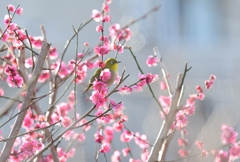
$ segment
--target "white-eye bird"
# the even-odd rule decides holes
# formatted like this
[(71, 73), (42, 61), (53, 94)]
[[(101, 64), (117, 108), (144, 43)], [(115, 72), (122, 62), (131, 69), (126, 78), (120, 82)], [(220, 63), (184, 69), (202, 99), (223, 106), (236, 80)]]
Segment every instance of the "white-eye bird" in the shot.
[(95, 80), (96, 77), (98, 81), (100, 81), (100, 77), (101, 71), (105, 69), (109, 69), (110, 73), (111, 71), (111, 78), (104, 82), (105, 83), (107, 84), (107, 87), (109, 87), (113, 84), (117, 77), (117, 73), (118, 63), (120, 63), (120, 61), (117, 61), (117, 60), (113, 58), (110, 58), (106, 60), (104, 68), (98, 68), (95, 72), (94, 74), (89, 81), (89, 83), (83, 92), (82, 95), (88, 90), (92, 88), (93, 88), (93, 83)]

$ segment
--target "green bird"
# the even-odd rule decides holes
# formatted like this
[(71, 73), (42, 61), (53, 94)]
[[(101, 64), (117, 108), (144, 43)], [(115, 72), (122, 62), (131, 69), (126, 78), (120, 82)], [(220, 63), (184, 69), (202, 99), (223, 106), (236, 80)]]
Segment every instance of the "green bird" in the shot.
[(117, 61), (117, 60), (113, 58), (108, 58), (110, 59), (107, 59), (105, 63), (105, 67), (103, 68), (98, 68), (95, 72), (94, 74), (89, 81), (89, 83), (83, 92), (82, 95), (88, 90), (93, 88), (93, 83), (95, 80), (96, 77), (99, 82), (100, 78), (99, 80), (101, 72), (101, 71), (105, 69), (109, 69), (109, 70), (111, 73), (111, 78), (104, 82), (105, 83), (107, 84), (107, 87), (109, 87), (113, 84), (117, 77), (117, 73), (118, 63), (120, 63), (120, 61)]

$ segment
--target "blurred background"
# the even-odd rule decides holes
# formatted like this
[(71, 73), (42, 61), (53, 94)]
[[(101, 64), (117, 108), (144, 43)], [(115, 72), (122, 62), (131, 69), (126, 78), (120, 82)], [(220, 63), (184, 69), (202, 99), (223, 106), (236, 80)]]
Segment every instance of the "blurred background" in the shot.
[[(185, 87), (184, 96), (182, 100), (183, 106), (189, 94), (196, 93), (196, 85), (204, 85), (205, 80), (207, 80), (211, 74), (215, 74), (217, 78), (212, 89), (205, 91), (205, 98), (202, 102), (197, 101), (195, 115), (188, 117), (189, 123), (187, 129), (189, 134), (185, 136), (188, 140), (189, 144), (186, 149), (191, 151), (191, 154), (200, 153), (200, 151), (195, 144), (196, 140), (202, 140), (205, 144), (204, 149), (208, 150), (222, 145), (221, 140), (221, 125), (225, 123), (233, 127), (235, 131), (240, 132), (239, 117), (239, 107), (240, 85), (239, 87), (240, 77), (239, 73), (240, 67), (239, 61), (240, 41), (240, 23), (239, 19), (240, 11), (240, 0), (233, 0), (229, 1), (223, 0), (181, 0), (177, 1), (173, 0), (163, 0), (159, 1), (147, 0), (114, 0), (110, 6), (110, 14), (112, 17), (112, 23), (119, 23), (121, 27), (127, 24), (133, 19), (138, 18), (155, 6), (160, 4), (162, 5), (159, 11), (153, 13), (144, 19), (131, 26), (132, 38), (126, 45), (131, 46), (144, 72), (148, 72), (159, 75), (159, 80), (151, 84), (156, 96), (166, 95), (166, 91), (160, 91), (159, 82), (163, 81), (160, 66), (150, 68), (146, 65), (146, 61), (149, 55), (153, 55), (153, 48), (158, 47), (170, 75), (170, 79), (173, 86), (175, 86), (176, 77), (178, 73), (183, 73), (185, 61), (193, 68), (187, 73), (185, 81)], [(42, 1), (18, 1), (24, 10), (21, 16), (15, 16), (13, 21), (23, 28), (27, 29), (29, 34), (33, 36), (40, 36), (41, 32), (39, 27), (42, 23), (46, 30), (47, 38), (48, 42), (52, 44), (52, 47), (57, 47), (57, 53), (62, 54), (66, 42), (73, 34), (72, 24), (76, 28), (83, 22), (89, 19), (93, 9), (101, 10), (102, 6), (102, 1), (98, 0), (76, 0), (66, 1), (62, 0), (54, 1), (40, 0)], [(146, 86), (142, 93), (134, 93), (127, 95), (113, 94), (110, 99), (114, 98), (116, 102), (123, 101), (126, 108), (124, 112), (128, 115), (129, 119), (126, 125), (132, 131), (147, 135), (149, 143), (153, 144), (161, 126), (162, 120), (159, 114), (159, 109)], [(95, 153), (95, 144), (93, 135), (96, 131), (97, 124), (94, 124), (89, 132), (85, 133), (86, 139), (83, 143), (79, 143), (75, 145), (77, 151), (74, 158), (69, 158), (69, 162), (83, 159), (83, 152), (85, 161), (94, 161), (93, 157)], [(118, 59), (122, 62), (119, 67), (120, 74), (126, 64), (126, 74), (131, 74), (124, 84), (129, 85), (137, 81), (139, 71), (129, 51), (125, 49), (124, 53), (118, 54)], [(100, 33), (95, 32), (96, 26), (100, 24), (93, 21), (79, 33), (79, 47), (81, 52), (84, 41), (88, 42), (90, 47), (94, 47), (99, 41)], [(181, 156), (177, 153), (180, 148), (176, 142), (181, 133), (177, 132), (170, 145), (169, 150), (166, 156), (166, 160), (172, 160), (177, 159)], [(81, 95), (83, 86), (78, 86), (78, 101), (77, 105), (79, 114), (84, 114), (92, 105), (87, 103)], [(0, 23), (1, 28), (4, 29), (3, 18), (7, 13), (6, 7), (9, 3), (17, 7), (17, 1), (9, 0), (7, 1), (0, 1), (0, 17), (2, 20)], [(75, 41), (73, 41), (66, 54), (64, 61), (67, 62), (75, 56)], [(141, 151), (132, 140), (130, 146), (135, 159), (140, 159), (140, 155)], [(116, 138), (113, 142), (116, 148), (121, 150), (127, 146), (119, 140), (119, 134), (115, 132)], [(7, 137), (9, 133), (9, 128), (13, 121), (1, 129), (3, 137)], [(45, 110), (49, 107), (47, 97), (40, 102), (41, 107)], [(14, 95), (15, 89), (8, 91), (4, 91), (6, 96)], [(199, 156), (187, 159), (186, 161), (200, 161)], [(44, 86), (45, 90), (41, 90), (38, 95), (44, 95), (48, 89), (48, 86)], [(0, 119), (1, 124), (9, 118), (9, 114)], [(88, 80), (95, 70), (88, 70)], [(0, 106), (4, 105), (6, 100), (0, 98)], [(6, 84), (2, 81), (0, 86), (6, 90)], [(210, 154), (206, 161), (212, 161), (213, 157)], [(106, 154), (109, 158), (112, 154), (113, 150)], [(60, 102), (67, 102), (66, 96)], [(101, 153), (99, 161), (103, 161), (103, 156)], [(67, 142), (62, 142), (60, 146), (67, 145)], [(115, 53), (110, 53), (108, 57), (113, 57)], [(60, 88), (59, 94), (65, 89)], [(127, 157), (121, 161), (128, 161)], [(109, 29), (105, 28), (106, 34)], [(70, 90), (65, 94), (69, 95)], [(82, 130), (75, 130), (79, 132)]]

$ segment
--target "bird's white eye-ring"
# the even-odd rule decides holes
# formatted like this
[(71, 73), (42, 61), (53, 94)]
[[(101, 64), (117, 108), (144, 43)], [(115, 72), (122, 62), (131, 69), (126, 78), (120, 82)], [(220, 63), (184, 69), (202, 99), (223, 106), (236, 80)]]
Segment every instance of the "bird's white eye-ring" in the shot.
[(112, 59), (110, 63), (113, 64), (115, 63)]

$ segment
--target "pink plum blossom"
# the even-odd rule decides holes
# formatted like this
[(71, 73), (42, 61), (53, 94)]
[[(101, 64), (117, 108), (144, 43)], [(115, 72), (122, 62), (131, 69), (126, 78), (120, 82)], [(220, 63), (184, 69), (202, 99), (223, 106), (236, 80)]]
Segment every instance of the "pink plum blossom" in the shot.
[(104, 130), (104, 133), (105, 137), (108, 141), (112, 141), (112, 140), (114, 136), (114, 131), (112, 127), (111, 126), (107, 126)]
[[(8, 29), (9, 32), (14, 31), (15, 31), (19, 34), (20, 34), (19, 31), (18, 29), (17, 31), (17, 24), (13, 23), (10, 23)], [(17, 39), (19, 41), (20, 41), (18, 37)], [(21, 38), (20, 37), (20, 39), (21, 39)]]
[(147, 162), (148, 158), (148, 152), (146, 148), (145, 150), (144, 148), (143, 153), (141, 153), (141, 159), (143, 162)]
[(12, 17), (8, 15), (5, 15), (4, 18), (4, 24), (8, 25), (10, 21), (10, 20)]
[(68, 152), (67, 153), (68, 156), (70, 157), (74, 157), (76, 149), (74, 148), (70, 148), (72, 149)]
[(131, 36), (131, 33), (129, 28), (125, 29), (126, 30), (122, 30), (121, 31), (120, 26), (119, 24), (112, 24), (114, 25), (110, 26), (109, 31), (110, 31), (110, 35), (112, 39), (116, 38), (117, 41), (120, 41), (124, 39), (127, 41), (130, 40)]
[(21, 144), (21, 140), (20, 137), (17, 137), (14, 143), (14, 147), (16, 147), (20, 145)]
[(167, 89), (167, 86), (165, 82), (163, 81), (161, 82), (160, 83), (160, 89), (163, 90)]
[(199, 93), (203, 92), (203, 89), (198, 85), (197, 87), (196, 85), (197, 92)]
[(99, 32), (103, 30), (103, 26), (102, 25), (98, 25), (96, 28), (96, 31)]
[(70, 108), (68, 104), (66, 103), (61, 103), (57, 105), (56, 108), (57, 112), (61, 117), (65, 117), (70, 110)]
[(168, 96), (166, 97), (161, 95), (159, 98), (159, 100), (161, 104), (163, 107), (166, 107), (170, 106), (171, 102), (171, 98)]
[(105, 70), (101, 71), (100, 75), (100, 79), (101, 79), (105, 82), (111, 78), (111, 73), (109, 69), (103, 69)]
[[(95, 115), (95, 116), (99, 116), (103, 114), (105, 112), (101, 109), (98, 109), (98, 110)], [(101, 123), (103, 121), (104, 117), (102, 116), (103, 117), (99, 117), (95, 120), (99, 123)]]
[(187, 146), (188, 144), (188, 140), (186, 139), (179, 138), (178, 141), (179, 146)]
[(186, 127), (187, 123), (188, 122), (186, 117), (183, 112), (179, 111), (176, 116), (176, 123), (177, 121), (176, 125), (179, 130), (182, 128)]
[(120, 162), (121, 160), (121, 156), (120, 158), (121, 154), (120, 151), (116, 150), (117, 151), (114, 151), (113, 155), (111, 157), (111, 161), (114, 162)]
[(109, 143), (103, 143), (101, 146), (100, 152), (105, 153), (109, 152), (110, 151), (110, 147)]
[(209, 153), (205, 150), (202, 150), (201, 158), (202, 157), (207, 157)]
[(37, 49), (40, 49), (42, 45), (43, 37), (41, 36), (37, 36), (33, 37), (29, 35), (29, 38), (31, 42), (33, 47)]
[(38, 119), (40, 122), (44, 122), (45, 120), (45, 116), (43, 115), (39, 115)]
[(0, 96), (3, 96), (4, 94), (4, 90), (0, 88)]
[[(68, 74), (70, 73), (69, 69), (67, 69), (67, 67), (65, 63), (63, 62), (61, 62), (61, 67), (58, 73), (58, 75), (62, 78), (63, 78)], [(57, 63), (58, 66), (60, 64), (60, 60), (58, 60)], [(55, 69), (57, 68), (51, 67), (51, 69)]]
[(129, 130), (124, 130), (122, 134), (120, 136), (120, 140), (123, 142), (130, 142), (133, 137), (133, 133), (128, 131)]
[(141, 80), (145, 80), (147, 84), (148, 84), (157, 80), (158, 79), (158, 75), (156, 74), (152, 75), (151, 73), (147, 73), (146, 77), (145, 75), (141, 75), (139, 74), (140, 81)]
[(114, 44), (113, 49), (118, 51), (118, 53), (123, 53), (124, 47), (124, 46), (120, 44), (118, 45)]
[(101, 35), (100, 40), (100, 41), (104, 42), (104, 46), (108, 48), (110, 48), (110, 43), (111, 43), (107, 36), (102, 37)]
[(230, 159), (233, 161), (239, 158), (240, 154), (240, 148), (239, 143), (235, 143), (230, 149), (229, 151), (230, 155)]
[(22, 126), (26, 129), (28, 130), (30, 127), (31, 126), (34, 124), (34, 120), (31, 118), (27, 116), (24, 118), (23, 125)]
[(95, 67), (104, 68), (105, 66), (105, 62), (103, 61), (102, 63), (102, 60), (98, 59), (97, 61), (96, 59), (96, 63), (95, 61), (93, 66)]
[(95, 142), (102, 143), (102, 141), (104, 138), (102, 135), (101, 136), (98, 130), (94, 135), (95, 139)]
[(154, 56), (150, 55), (149, 54), (148, 59), (146, 62), (149, 67), (156, 66), (157, 66), (157, 62), (159, 62), (157, 58)]
[(122, 150), (123, 156), (126, 157), (128, 156), (128, 154), (131, 150), (131, 148), (126, 148)]
[(132, 88), (125, 85), (125, 86), (119, 89), (118, 90), (119, 93), (123, 95), (126, 94), (130, 94), (131, 91), (132, 93)]
[(15, 82), (18, 87), (22, 87), (23, 79), (23, 78), (17, 75), (16, 74), (13, 78), (10, 74), (7, 79), (8, 85), (11, 87), (15, 87)]
[(205, 83), (207, 89), (210, 89), (212, 86), (214, 82), (213, 80), (206, 80)]
[(2, 41), (4, 42), (7, 41), (7, 40), (9, 36), (9, 35), (6, 31), (2, 37)]
[(215, 159), (214, 162), (227, 162), (228, 154), (228, 152), (223, 152), (225, 151), (221, 150), (218, 152), (218, 154)]
[(11, 42), (13, 43), (13, 47), (17, 49), (22, 49), (22, 45), (23, 45), (21, 41), (19, 39), (15, 39)]
[(104, 9), (106, 13), (110, 11), (109, 6), (110, 5), (106, 4), (104, 5)]
[(227, 143), (229, 144), (237, 140), (236, 139), (236, 138), (238, 134), (237, 132), (234, 132), (233, 128), (228, 126), (229, 125), (224, 124), (223, 123), (221, 127), (222, 131), (222, 133), (221, 140), (222, 138), (222, 143), (227, 144)]
[(13, 5), (9, 4), (8, 6), (8, 10), (12, 12), (15, 12), (15, 7)]
[(111, 17), (110, 15), (106, 15), (104, 19), (106, 21), (104, 22), (110, 23)]
[(79, 142), (83, 142), (86, 138), (84, 134), (85, 133), (78, 134), (80, 133), (76, 133), (74, 134), (73, 135), (73, 139), (78, 139)]
[(36, 59), (34, 56), (34, 59), (32, 59), (32, 57), (30, 57), (26, 59), (25, 62), (25, 67), (28, 68), (33, 67), (33, 60), (34, 60), (35, 63)]
[(17, 14), (20, 15), (22, 14), (23, 10), (23, 8), (18, 8), (16, 11)]
[[(91, 127), (91, 125), (89, 124), (87, 124), (82, 127), (85, 132), (89, 130)], [(88, 120), (84, 119), (80, 121), (79, 124), (79, 125), (83, 125), (84, 124), (88, 122), (86, 121)]]
[(95, 9), (93, 10), (92, 11), (92, 17), (96, 22), (100, 22), (102, 19), (101, 11), (100, 13), (99, 11)]
[(64, 117), (62, 120), (62, 122), (63, 126), (67, 128), (68, 127), (71, 125), (71, 119), (68, 117)]
[(38, 82), (45, 82), (50, 76), (49, 71), (47, 70), (43, 70), (38, 79)]
[(148, 147), (149, 145), (147, 140), (147, 136), (143, 134), (144, 135), (140, 135), (139, 132), (136, 132), (135, 135), (134, 140), (137, 145), (141, 148), (144, 149)]
[(124, 125), (120, 122), (116, 122), (118, 123), (114, 123), (113, 127), (116, 132), (120, 132), (124, 127)]
[(102, 56), (108, 54), (109, 50), (108, 47), (104, 46), (99, 47), (97, 46), (94, 48), (96, 53), (100, 56)]
[(70, 140), (70, 139), (72, 136), (74, 132), (75, 131), (70, 130), (66, 132), (63, 136), (64, 139), (65, 137), (65, 140)]
[(85, 41), (84, 46), (89, 46), (88, 42), (86, 42)]
[(129, 162), (141, 162), (141, 160), (137, 159), (139, 160), (136, 160), (132, 158), (131, 159), (130, 157)]
[(99, 92), (103, 92), (107, 91), (107, 84), (103, 82), (99, 81), (98, 82), (96, 78), (95, 81), (93, 83), (94, 90)]
[(98, 92), (99, 91), (93, 91), (92, 94), (89, 99), (92, 100), (93, 103), (96, 104), (97, 108), (99, 108), (105, 105), (106, 101), (106, 99), (105, 99), (103, 94)]
[(199, 149), (203, 149), (204, 145), (204, 143), (200, 141), (196, 141), (195, 145), (197, 145)]
[(122, 111), (124, 108), (125, 110), (125, 108), (122, 103), (122, 102), (118, 104), (113, 107), (112, 109), (115, 109), (117, 111)]
[(52, 60), (57, 58), (59, 54), (55, 51), (57, 51), (57, 48), (56, 47), (52, 47), (51, 49), (50, 47), (49, 54), (49, 58)]
[(185, 157), (189, 155), (190, 151), (184, 150), (185, 149), (181, 149), (177, 152), (179, 153), (181, 157)]

